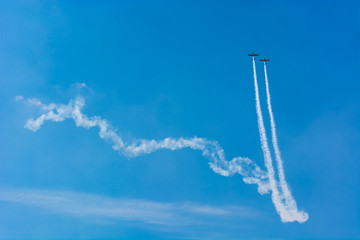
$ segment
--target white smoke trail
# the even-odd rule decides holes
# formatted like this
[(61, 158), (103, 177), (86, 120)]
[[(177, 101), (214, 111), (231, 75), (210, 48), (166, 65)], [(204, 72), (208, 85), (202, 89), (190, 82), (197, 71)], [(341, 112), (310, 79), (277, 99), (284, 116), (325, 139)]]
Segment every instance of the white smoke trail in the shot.
[(277, 183), (275, 179), (275, 175), (274, 170), (272, 163), (271, 153), (270, 152), (266, 135), (266, 132), (263, 119), (260, 102), (258, 87), (257, 77), (255, 63), (255, 57), (252, 57), (253, 63), (254, 80), (255, 94), (256, 107), (257, 119), (260, 137), (261, 147), (263, 152), (265, 164), (267, 171), (269, 180), (269, 184), (272, 192), (272, 200), (274, 204), (276, 209), (282, 220), (293, 219), (288, 215), (286, 210), (282, 204), (280, 195), (277, 187)]
[[(283, 222), (293, 221), (297, 221), (301, 223), (307, 221), (308, 217), (307, 213), (303, 211), (299, 211), (297, 208), (296, 203), (292, 196), (291, 197), (290, 191), (286, 192), (279, 192), (278, 185), (279, 185), (275, 178), (275, 174), (274, 169), (272, 165), (272, 160), (268, 144), (261, 108), (258, 87), (256, 71), (255, 62), (255, 58), (253, 57), (254, 84), (255, 86), (256, 111), (258, 118), (258, 124), (262, 149), (263, 151), (265, 163), (268, 173), (269, 182), (272, 193), (272, 199), (276, 209), (281, 218)], [(280, 182), (281, 190), (286, 189), (287, 185), (284, 177), (282, 182)], [(281, 165), (281, 169), (283, 172), (282, 163)]]
[[(96, 116), (90, 118), (81, 112), (81, 108), (86, 104), (81, 96), (71, 101), (66, 105), (50, 103), (49, 105), (44, 104), (36, 99), (30, 99), (26, 101), (31, 104), (40, 107), (44, 112), (41, 116), (36, 119), (30, 119), (25, 123), (25, 128), (36, 132), (46, 120), (61, 122), (67, 119), (73, 119), (77, 127), (83, 127), (88, 129), (94, 127), (99, 127), (99, 137), (113, 142), (113, 149), (126, 156), (131, 157), (135, 157), (144, 154), (148, 154), (159, 149), (163, 149), (178, 150), (184, 148), (189, 148), (202, 151), (202, 155), (206, 157), (210, 160), (209, 164), (213, 171), (224, 176), (230, 176), (237, 173), (243, 176), (243, 182), (250, 184), (257, 184), (259, 193), (262, 194), (267, 193), (271, 190), (274, 205), (283, 222), (290, 222), (297, 221), (301, 223), (308, 219), (308, 214), (302, 211), (298, 211), (296, 204), (287, 186), (284, 175), (281, 158), (277, 158), (277, 165), (280, 173), (280, 185), (283, 192), (279, 192), (278, 186), (279, 184), (276, 180), (270, 152), (267, 140), (260, 102), (255, 63), (255, 58), (253, 57), (254, 82), (255, 88), (256, 110), (262, 150), (263, 151), (267, 172), (262, 170), (248, 158), (238, 157), (234, 158), (230, 161), (226, 161), (224, 151), (218, 143), (204, 138), (168, 138), (159, 141), (142, 139), (136, 140), (131, 143), (125, 143), (121, 137), (117, 134), (107, 122), (100, 117)], [(270, 106), (273, 140), (274, 141), (275, 124), (273, 120), (272, 111)], [(270, 96), (267, 82), (268, 106), (270, 102)], [(275, 136), (275, 144), (278, 151), (276, 135)], [(21, 100), (21, 96), (15, 98)]]
[(272, 109), (268, 78), (267, 74), (266, 63), (264, 63), (264, 69), (266, 89), (267, 99), (267, 105), (270, 118), (271, 132), (272, 136), (272, 140), (278, 172), (279, 177), (280, 185), (285, 203), (288, 209), (288, 211), (293, 212), (292, 214), (299, 218), (299, 221), (306, 221), (308, 218), (308, 214), (305, 212), (297, 212), (297, 206), (296, 202), (291, 194), (287, 183), (285, 177), (281, 155), (278, 144), (277, 136), (276, 131), (276, 126)]
[(128, 157), (135, 157), (144, 154), (148, 154), (159, 149), (163, 149), (178, 150), (184, 148), (189, 148), (202, 151), (202, 155), (206, 157), (210, 160), (209, 164), (213, 171), (224, 176), (230, 176), (237, 173), (243, 176), (243, 182), (250, 184), (257, 184), (259, 193), (263, 194), (268, 193), (270, 189), (266, 172), (262, 170), (248, 158), (238, 157), (234, 158), (230, 161), (226, 161), (224, 151), (220, 145), (215, 141), (208, 140), (205, 138), (178, 138), (180, 139), (168, 138), (159, 141), (140, 139), (127, 144), (122, 139), (108, 123), (107, 121), (97, 116), (90, 118), (81, 112), (81, 109), (85, 103), (83, 97), (78, 97), (71, 101), (66, 105), (50, 103), (49, 105), (44, 104), (36, 99), (29, 99), (26, 101), (32, 105), (40, 107), (44, 113), (36, 119), (28, 119), (24, 127), (33, 131), (37, 131), (45, 121), (50, 121), (61, 122), (67, 119), (73, 119), (78, 127), (90, 128), (95, 127), (99, 127), (99, 136), (104, 139), (108, 140), (113, 143), (113, 149)]
[(273, 112), (272, 110), (271, 99), (267, 74), (266, 64), (264, 64), (265, 84), (266, 84), (267, 104), (269, 114), (270, 118), (271, 131), (272, 137), (272, 141), (275, 154), (275, 159), (276, 159), (279, 177), (281, 187), (285, 198), (286, 198), (291, 195), (285, 179), (285, 176), (283, 168), (283, 164), (280, 151), (279, 149), (277, 137), (276, 128)]

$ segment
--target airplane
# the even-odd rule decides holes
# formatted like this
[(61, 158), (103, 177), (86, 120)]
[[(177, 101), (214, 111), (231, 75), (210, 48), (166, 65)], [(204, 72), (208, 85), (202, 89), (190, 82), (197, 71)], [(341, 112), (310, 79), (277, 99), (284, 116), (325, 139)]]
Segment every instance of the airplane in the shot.
[(255, 54), (253, 51), (252, 54), (248, 54), (248, 56), (253, 56), (251, 57), (259, 56), (259, 54)]
[(265, 65), (267, 61), (270, 61), (270, 59), (267, 59), (264, 57), (265, 58), (258, 60), (264, 62)]

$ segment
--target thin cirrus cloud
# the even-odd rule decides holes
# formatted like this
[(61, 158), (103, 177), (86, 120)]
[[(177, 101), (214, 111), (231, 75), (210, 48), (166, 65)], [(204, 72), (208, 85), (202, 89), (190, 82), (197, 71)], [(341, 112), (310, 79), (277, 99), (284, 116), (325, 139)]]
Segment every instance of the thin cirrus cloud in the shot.
[(230, 218), (238, 216), (251, 218), (259, 215), (259, 213), (247, 207), (229, 206), (216, 207), (209, 205), (203, 205), (191, 202), (179, 203), (166, 203), (146, 200), (142, 199), (114, 198), (100, 195), (65, 191), (28, 189), (1, 189), (0, 201), (16, 203), (40, 208), (50, 212), (76, 217), (96, 220), (124, 221), (131, 221), (159, 225), (181, 225), (188, 224), (198, 217), (215, 218), (223, 217)]

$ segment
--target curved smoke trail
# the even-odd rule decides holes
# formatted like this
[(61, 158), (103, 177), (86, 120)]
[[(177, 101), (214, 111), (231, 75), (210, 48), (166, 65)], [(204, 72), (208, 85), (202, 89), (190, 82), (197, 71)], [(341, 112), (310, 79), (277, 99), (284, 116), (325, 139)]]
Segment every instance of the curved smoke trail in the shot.
[[(29, 118), (24, 127), (35, 132), (47, 121), (61, 122), (67, 119), (74, 119), (76, 126), (88, 129), (94, 127), (99, 127), (99, 136), (104, 139), (113, 143), (113, 149), (128, 157), (135, 157), (141, 155), (150, 153), (160, 149), (178, 150), (184, 148), (190, 148), (194, 150), (200, 150), (204, 156), (210, 160), (209, 164), (213, 171), (224, 176), (231, 176), (237, 173), (243, 176), (243, 181), (248, 184), (256, 184), (260, 194), (272, 192), (272, 200), (279, 215), (283, 222), (290, 222), (297, 221), (301, 223), (306, 221), (308, 218), (307, 212), (299, 211), (286, 183), (276, 136), (275, 125), (271, 108), (270, 95), (267, 84), (268, 105), (271, 118), (273, 140), (276, 156), (277, 165), (279, 173), (280, 184), (276, 181), (275, 175), (263, 120), (260, 103), (255, 64), (255, 60), (253, 57), (253, 62), (256, 108), (261, 144), (265, 160), (266, 171), (261, 170), (250, 158), (236, 157), (229, 161), (226, 160), (224, 151), (220, 145), (215, 141), (209, 140), (205, 138), (167, 138), (163, 140), (151, 140), (139, 139), (132, 142), (125, 142), (108, 123), (107, 121), (98, 116), (89, 117), (82, 113), (81, 110), (85, 103), (84, 99), (80, 97), (70, 100), (67, 105), (51, 103), (47, 105), (36, 99), (29, 99), (26, 101), (32, 105), (39, 106), (44, 113), (35, 119)], [(16, 100), (24, 99), (20, 96), (16, 96)], [(279, 184), (283, 192), (279, 191), (278, 186)]]
[[(97, 116), (89, 117), (82, 113), (81, 110), (85, 103), (83, 97), (79, 97), (70, 101), (67, 105), (51, 103), (47, 105), (36, 99), (29, 99), (26, 101), (32, 105), (38, 106), (45, 112), (36, 119), (29, 118), (24, 127), (35, 132), (47, 121), (61, 122), (67, 119), (73, 119), (77, 127), (83, 127), (87, 129), (94, 127), (98, 127), (100, 137), (113, 143), (113, 149), (128, 157), (134, 157), (150, 153), (160, 149), (178, 150), (184, 148), (189, 148), (202, 151), (202, 155), (206, 157), (210, 160), (209, 164), (213, 171), (224, 176), (230, 176), (237, 173), (243, 176), (243, 182), (250, 184), (257, 184), (259, 193), (264, 194), (270, 190), (266, 171), (261, 170), (255, 163), (248, 158), (238, 157), (234, 158), (230, 161), (226, 160), (223, 148), (216, 141), (212, 141), (205, 138), (167, 138), (159, 141), (142, 139), (136, 140), (130, 143), (124, 142), (123, 140), (108, 123), (107, 121)], [(21, 100), (21, 97), (16, 98)]]
[(278, 173), (279, 177), (280, 185), (285, 203), (285, 206), (290, 209), (289, 212), (293, 212), (292, 215), (294, 215), (305, 221), (308, 219), (308, 214), (305, 212), (298, 212), (293, 210), (297, 210), (297, 206), (296, 202), (290, 192), (288, 185), (286, 181), (283, 167), (283, 163), (278, 143), (276, 131), (276, 126), (272, 109), (271, 98), (269, 87), (268, 77), (267, 74), (266, 63), (264, 63), (264, 68), (265, 80), (267, 99), (267, 105), (270, 118), (271, 131), (273, 148), (274, 148), (275, 158), (277, 165)]

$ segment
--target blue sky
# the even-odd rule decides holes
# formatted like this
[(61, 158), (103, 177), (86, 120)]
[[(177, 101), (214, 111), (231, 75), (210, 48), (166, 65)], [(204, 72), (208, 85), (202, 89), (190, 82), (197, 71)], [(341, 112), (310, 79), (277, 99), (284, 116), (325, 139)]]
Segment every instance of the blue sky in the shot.
[[(86, 1), (0, 1), (0, 239), (67, 239), (71, 238), (164, 239), (241, 239), (289, 239), (360, 238), (360, 123), (359, 78), (360, 4), (356, 1), (150, 1)], [(46, 104), (51, 102), (65, 104), (77, 96), (83, 96), (86, 104), (81, 111), (88, 116), (100, 116), (108, 121), (124, 139), (163, 139), (167, 137), (200, 137), (218, 141), (228, 158), (248, 157), (265, 170), (256, 118), (251, 59), (246, 55), (253, 51), (271, 59), (268, 70), (273, 107), (287, 180), (299, 207), (310, 215), (306, 223), (283, 223), (275, 210), (269, 194), (260, 195), (254, 184), (245, 184), (240, 175), (225, 177), (213, 172), (201, 152), (188, 149), (176, 151), (162, 150), (130, 159), (113, 150), (110, 142), (100, 138), (97, 129), (78, 128), (70, 119), (60, 122), (45, 122), (36, 133), (24, 128), (26, 121), (42, 114), (39, 108), (22, 101), (14, 101), (15, 97), (36, 98)], [(265, 125), (270, 140), (263, 68), (257, 61), (257, 71)]]

